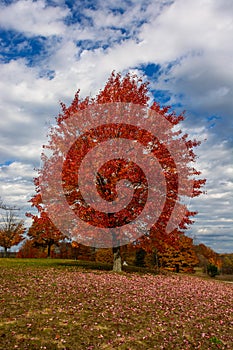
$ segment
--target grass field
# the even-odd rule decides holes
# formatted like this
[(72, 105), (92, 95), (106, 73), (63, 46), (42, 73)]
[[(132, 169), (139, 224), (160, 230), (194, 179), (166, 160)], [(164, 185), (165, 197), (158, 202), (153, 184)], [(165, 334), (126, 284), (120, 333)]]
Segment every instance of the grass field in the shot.
[(159, 275), (132, 273), (125, 273), (117, 274), (110, 271), (102, 271), (86, 269), (74, 261), (46, 259), (0, 259), (0, 350), (27, 349), (33, 350), (42, 349), (84, 350), (105, 349), (133, 349), (137, 350), (162, 349), (202, 349), (233, 349), (233, 284), (181, 274)]

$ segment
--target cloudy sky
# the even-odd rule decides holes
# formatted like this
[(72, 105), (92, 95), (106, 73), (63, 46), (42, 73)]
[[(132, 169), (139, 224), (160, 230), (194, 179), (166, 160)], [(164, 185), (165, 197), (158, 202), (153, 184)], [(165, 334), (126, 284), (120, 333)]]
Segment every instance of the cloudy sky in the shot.
[(70, 103), (77, 89), (81, 88), (81, 96), (95, 95), (105, 83), (112, 70), (124, 72), (134, 71), (144, 75), (151, 81), (150, 87), (156, 100), (163, 105), (170, 104), (177, 113), (186, 109), (186, 119), (182, 127), (191, 135), (205, 141), (198, 150), (197, 167), (207, 179), (206, 189), (207, 194), (192, 201), (192, 208), (199, 212), (195, 222), (188, 234), (219, 252), (233, 252), (233, 159), (232, 155), (233, 141), (233, 7), (233, 0), (105, 0), (80, 0), (76, 1), (66, 0), (18, 0), (0, 0), (0, 190), (0, 195), (6, 203), (21, 207), (21, 216), (30, 208), (27, 202), (34, 193), (33, 177), (37, 175), (34, 169), (40, 167), (41, 145), (46, 142), (46, 133), (60, 110), (59, 101)]

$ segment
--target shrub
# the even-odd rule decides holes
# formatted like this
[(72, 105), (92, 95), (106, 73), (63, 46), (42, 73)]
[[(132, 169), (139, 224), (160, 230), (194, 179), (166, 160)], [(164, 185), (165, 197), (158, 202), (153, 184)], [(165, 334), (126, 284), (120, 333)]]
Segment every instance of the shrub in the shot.
[(136, 266), (141, 267), (145, 267), (145, 261), (146, 251), (141, 248), (140, 249), (136, 251), (135, 264)]
[(214, 277), (219, 274), (217, 266), (213, 265), (214, 264), (209, 264), (207, 267), (207, 272), (210, 277)]
[(26, 239), (18, 252), (16, 257), (19, 258), (44, 258), (48, 255), (47, 254), (42, 247), (35, 247), (32, 241), (33, 240)]

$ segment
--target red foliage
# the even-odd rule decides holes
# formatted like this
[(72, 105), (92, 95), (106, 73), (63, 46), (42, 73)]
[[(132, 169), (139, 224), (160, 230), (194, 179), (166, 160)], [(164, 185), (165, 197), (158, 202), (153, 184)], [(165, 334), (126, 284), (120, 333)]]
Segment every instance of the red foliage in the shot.
[[(78, 187), (78, 171), (84, 157), (96, 144), (107, 140), (120, 138), (133, 140), (138, 142), (145, 147), (152, 145), (150, 151), (159, 161), (167, 186), (166, 198), (163, 210), (158, 219), (146, 234), (137, 240), (137, 244), (149, 251), (154, 247), (163, 247), (165, 243), (174, 246), (178, 241), (180, 233), (193, 223), (192, 217), (197, 213), (190, 211), (186, 208), (178, 227), (168, 232), (166, 228), (176, 203), (179, 202), (179, 174), (183, 175), (183, 181), (180, 195), (185, 194), (186, 187), (190, 186), (191, 178), (193, 179), (193, 188), (190, 197), (199, 196), (202, 192), (201, 188), (206, 180), (197, 178), (200, 173), (189, 165), (195, 161), (194, 147), (199, 145), (198, 141), (188, 139), (188, 135), (182, 135), (181, 131), (172, 131), (173, 126), (179, 124), (184, 118), (183, 114), (176, 116), (174, 112), (170, 112), (169, 107), (162, 108), (155, 102), (149, 107), (149, 97), (148, 82), (144, 82), (135, 75), (126, 74), (123, 78), (119, 73), (113, 72), (104, 87), (95, 98), (86, 97), (84, 100), (80, 99), (78, 90), (73, 101), (69, 107), (62, 103), (62, 112), (57, 119), (57, 126), (51, 129), (49, 144), (43, 147), (49, 151), (50, 155), (42, 154), (43, 165), (38, 178), (35, 178), (36, 194), (31, 200), (32, 205), (38, 209), (39, 216), (33, 216), (34, 226), (38, 232), (38, 225), (45, 228), (39, 237), (43, 240), (52, 238), (55, 242), (62, 238), (62, 234), (53, 226), (42, 203), (41, 190), (41, 179), (43, 179), (43, 186), (51, 185), (51, 191), (46, 189), (52, 198), (57, 181), (59, 181), (57, 167), (58, 161), (64, 160), (63, 165), (62, 182), (67, 202), (75, 214), (85, 222), (93, 226), (112, 228), (121, 227), (135, 219), (142, 211), (147, 200), (147, 180), (142, 170), (131, 161), (119, 159), (112, 159), (100, 167), (97, 180), (97, 190), (100, 196), (107, 201), (118, 200), (116, 186), (120, 179), (128, 179), (133, 185), (134, 190), (131, 202), (121, 210), (116, 213), (106, 213), (95, 209), (86, 203)], [(127, 103), (133, 106), (138, 105), (149, 110), (148, 115), (155, 115), (162, 127), (164, 121), (168, 121), (170, 126), (167, 137), (171, 149), (175, 150), (181, 141), (186, 145), (186, 153), (180, 151), (176, 164), (171, 154), (163, 143), (147, 130), (123, 123), (115, 124), (108, 123), (87, 131), (79, 137), (66, 154), (64, 147), (65, 142), (71, 132), (78, 132), (70, 126), (80, 115), (80, 111), (88, 111), (89, 106), (95, 109), (96, 106), (117, 102)], [(56, 217), (67, 210), (55, 201), (52, 205)], [(78, 226), (74, 237), (79, 237)], [(121, 242), (120, 235), (117, 239)], [(179, 206), (182, 210), (185, 206)]]
[(65, 235), (56, 228), (51, 221), (47, 215), (47, 213), (41, 210), (40, 212), (40, 216), (35, 215), (31, 215), (33, 222), (28, 232), (28, 235), (32, 241), (33, 245), (39, 247), (47, 247), (47, 257), (48, 255), (50, 258), (51, 248), (54, 245), (59, 245), (59, 242), (65, 238)]
[(18, 252), (16, 256), (18, 258), (45, 258), (47, 257), (47, 253), (41, 248), (35, 247), (32, 240), (27, 239), (23, 244)]

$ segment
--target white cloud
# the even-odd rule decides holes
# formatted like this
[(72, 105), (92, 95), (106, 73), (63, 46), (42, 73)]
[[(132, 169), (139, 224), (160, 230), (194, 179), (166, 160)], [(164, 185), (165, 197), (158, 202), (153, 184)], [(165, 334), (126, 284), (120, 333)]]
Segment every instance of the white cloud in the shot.
[[(148, 53), (154, 60), (164, 62), (169, 62), (189, 53), (202, 50), (207, 51), (217, 54), (226, 51), (229, 56), (229, 39), (232, 33), (232, 18), (231, 13), (222, 12), (219, 8), (216, 7), (217, 1), (211, 1), (205, 0), (201, 1), (183, 0), (175, 0), (171, 6), (167, 7), (155, 21), (152, 20), (144, 25), (139, 38), (151, 49)], [(153, 9), (153, 5), (151, 5), (151, 14), (156, 13)]]
[(14, 162), (9, 165), (1, 166), (0, 169), (0, 197), (3, 201), (3, 202), (9, 206), (18, 208), (21, 210), (17, 214), (19, 215), (20, 219), (24, 220), (27, 225), (30, 225), (32, 219), (27, 219), (25, 216), (25, 212), (28, 212), (32, 210), (29, 201), (34, 193), (34, 189), (33, 178), (37, 176), (36, 172), (31, 164), (24, 164), (21, 162)]
[[(130, 4), (126, 1), (97, 1), (96, 11), (85, 8), (85, 3), (75, 2), (73, 11), (75, 16), (79, 15), (79, 22), (65, 22), (72, 11), (65, 6), (63, 1), (57, 1), (55, 6), (49, 5), (44, 1), (14, 1), (9, 5), (0, 5), (0, 28), (7, 30), (14, 30), (27, 37), (43, 36), (47, 38), (44, 44), (44, 53), (31, 62), (25, 58), (16, 57), (0, 64), (0, 106), (1, 154), (0, 163), (10, 160), (14, 162), (8, 166), (0, 167), (0, 193), (8, 202), (27, 206), (29, 193), (33, 193), (34, 188), (28, 177), (33, 177), (33, 167), (38, 167), (41, 145), (46, 141), (45, 136), (48, 125), (59, 112), (59, 101), (70, 103), (76, 90), (81, 87), (81, 95), (95, 95), (103, 85), (112, 70), (125, 71), (132, 69), (138, 71), (141, 64), (155, 63), (160, 65), (162, 73), (156, 82), (151, 83), (152, 88), (168, 91), (171, 97), (170, 103), (175, 104), (182, 103), (181, 108), (187, 110), (188, 117), (183, 127), (188, 133), (202, 139), (207, 138), (199, 150), (198, 168), (203, 171), (203, 177), (207, 178), (207, 195), (196, 199), (192, 204), (200, 213), (192, 230), (198, 237), (206, 238), (211, 246), (214, 242), (222, 243), (215, 233), (221, 232), (230, 241), (232, 223), (230, 219), (232, 209), (232, 160), (231, 152), (233, 96), (233, 78), (231, 73), (233, 69), (233, 23), (232, 18), (233, 4), (232, 0), (214, 0), (134, 1)], [(215, 115), (221, 119), (207, 121), (207, 116)], [(27, 40), (25, 36), (21, 49), (26, 47)], [(111, 11), (120, 6), (122, 11)], [(220, 231), (214, 230), (221, 225)]]
[[(205, 0), (201, 1), (177, 0), (174, 4), (167, 8), (156, 21), (145, 24), (140, 36), (149, 60), (163, 64), (170, 63), (173, 61), (173, 65), (169, 70), (165, 70), (156, 86), (162, 89), (169, 91), (173, 97), (172, 102), (176, 102), (182, 94), (182, 103), (184, 107), (193, 111), (200, 115), (207, 114), (224, 115), (228, 126), (232, 125), (232, 117), (231, 112), (233, 108), (233, 85), (232, 76), (228, 73), (233, 71), (233, 45), (230, 44), (233, 36), (233, 30), (232, 11), (228, 11), (224, 10), (223, 2), (230, 7), (229, 1), (222, 1), (220, 7), (218, 1), (211, 1)], [(224, 135), (224, 129), (220, 131)]]
[(212, 135), (207, 130), (208, 140), (200, 146), (198, 152), (199, 157), (198, 162), (198, 167), (202, 172), (202, 177), (208, 179), (205, 186), (206, 194), (192, 200), (190, 208), (199, 212), (196, 218), (196, 222), (188, 232), (194, 236), (202, 242), (213, 247), (216, 251), (223, 252), (232, 251), (233, 237), (232, 229), (233, 225), (232, 206), (233, 208), (233, 199), (232, 195), (233, 191), (233, 175), (232, 152), (225, 141), (218, 141), (214, 140)]
[(12, 29), (17, 31), (22, 32), (29, 36), (39, 35), (44, 36), (61, 35), (65, 29), (65, 24), (64, 26), (63, 20), (69, 13), (68, 9), (59, 7), (47, 6), (45, 1), (41, 0), (36, 1), (28, 0), (22, 0), (11, 3), (9, 6), (0, 5), (0, 27), (7, 29)]

